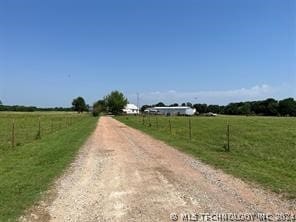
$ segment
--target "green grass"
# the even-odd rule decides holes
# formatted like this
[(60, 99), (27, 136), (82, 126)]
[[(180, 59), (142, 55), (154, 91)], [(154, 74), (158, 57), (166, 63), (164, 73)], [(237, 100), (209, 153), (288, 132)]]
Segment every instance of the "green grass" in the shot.
[[(243, 179), (244, 180), (254, 182), (282, 195), (287, 198), (296, 198), (296, 118), (262, 117), (229, 116), (209, 117), (159, 117), (151, 116), (150, 119), (146, 117), (143, 125), (143, 118), (134, 116), (118, 116), (117, 119), (130, 126), (141, 130), (149, 134), (158, 139), (162, 140), (175, 147), (194, 156), (205, 162)], [(227, 121), (230, 125), (230, 152), (225, 152), (224, 148), (227, 143), (226, 133)], [(189, 140), (189, 119), (191, 119), (192, 127), (192, 141)], [(169, 118), (171, 120), (172, 130), (170, 134), (169, 125)]]
[(12, 145), (12, 126), (14, 121), (15, 129), (14, 133), (15, 137), (15, 146), (20, 146), (32, 142), (36, 139), (39, 129), (39, 119), (40, 121), (41, 133), (41, 137), (45, 136), (70, 126), (76, 122), (78, 122), (89, 115), (80, 115), (71, 112), (67, 113), (63, 112), (33, 112), (29, 113), (7, 112), (0, 112), (0, 152), (4, 150), (10, 149)]
[[(79, 148), (94, 129), (98, 118), (96, 118), (85, 115), (58, 113), (25, 113), (20, 114), (0, 113), (1, 144), (0, 149), (0, 221), (15, 221), (24, 211), (40, 198), (42, 192), (46, 191), (55, 178), (61, 174), (65, 168), (73, 159)], [(9, 139), (9, 133), (5, 132), (10, 130), (11, 119), (15, 119), (16, 127), (16, 137), (19, 142), (18, 146), (12, 148)], [(39, 116), (41, 119), (42, 127), (41, 135), (41, 139), (35, 139)], [(50, 122), (54, 121), (53, 130)]]

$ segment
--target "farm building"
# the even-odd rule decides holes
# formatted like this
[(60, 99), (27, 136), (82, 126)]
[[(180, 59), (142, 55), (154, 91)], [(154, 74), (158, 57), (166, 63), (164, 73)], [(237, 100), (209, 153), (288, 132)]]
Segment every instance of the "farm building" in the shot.
[(122, 109), (123, 113), (128, 114), (139, 114), (139, 109), (136, 105), (132, 104), (127, 104), (123, 110)]
[(176, 106), (174, 107), (157, 107), (149, 108), (145, 110), (146, 113), (155, 114), (171, 116), (172, 115), (185, 115), (190, 116), (195, 114), (197, 110), (190, 107), (184, 106)]

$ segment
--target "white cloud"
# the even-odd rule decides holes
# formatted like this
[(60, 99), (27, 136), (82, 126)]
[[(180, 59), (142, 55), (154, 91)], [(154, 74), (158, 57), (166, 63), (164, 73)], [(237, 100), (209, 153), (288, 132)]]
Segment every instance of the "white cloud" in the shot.
[[(180, 103), (188, 101), (194, 103), (222, 104), (227, 104), (231, 102), (257, 100), (269, 98), (269, 97), (278, 98), (294, 96), (292, 90), (291, 88), (286, 85), (282, 85), (277, 87), (273, 87), (269, 85), (265, 84), (260, 84), (262, 85), (257, 85), (250, 88), (244, 88), (228, 90), (221, 90), (186, 92), (178, 92), (175, 90), (171, 90), (163, 92), (156, 91), (152, 92), (140, 93), (140, 104), (153, 104), (161, 101), (167, 104), (170, 104), (175, 102)], [(132, 102), (136, 101), (136, 95), (130, 95), (129, 98)]]

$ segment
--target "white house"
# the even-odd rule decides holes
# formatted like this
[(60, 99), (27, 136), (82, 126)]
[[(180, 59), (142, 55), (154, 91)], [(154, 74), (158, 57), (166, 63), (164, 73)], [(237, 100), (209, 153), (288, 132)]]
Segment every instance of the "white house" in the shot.
[(136, 105), (132, 104), (127, 104), (123, 110), (122, 111), (126, 114), (134, 114), (136, 115), (140, 113), (139, 110), (139, 109)]
[(146, 113), (155, 114), (166, 115), (170, 116), (171, 115), (184, 115), (191, 116), (195, 114), (197, 110), (190, 107), (184, 106), (176, 106), (174, 107), (157, 107), (149, 108), (145, 110)]

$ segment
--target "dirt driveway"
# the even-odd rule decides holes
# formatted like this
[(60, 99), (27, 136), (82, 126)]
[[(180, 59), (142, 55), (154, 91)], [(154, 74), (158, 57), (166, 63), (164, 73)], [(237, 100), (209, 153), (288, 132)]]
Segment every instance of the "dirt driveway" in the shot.
[(197, 213), (264, 213), (295, 212), (295, 205), (281, 200), (273, 194), (254, 187), (210, 167), (137, 130), (128, 127), (109, 117), (102, 117), (95, 131), (83, 147), (73, 164), (61, 178), (55, 182), (55, 186), (49, 193), (47, 198), (31, 209), (26, 216), (22, 217), (21, 221), (79, 221), (83, 222), (98, 221), (173, 221), (169, 218), (174, 216), (175, 212), (178, 216), (178, 221), (182, 221), (182, 215)]

